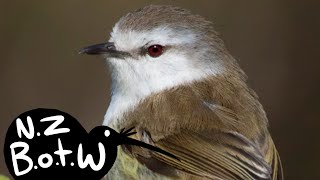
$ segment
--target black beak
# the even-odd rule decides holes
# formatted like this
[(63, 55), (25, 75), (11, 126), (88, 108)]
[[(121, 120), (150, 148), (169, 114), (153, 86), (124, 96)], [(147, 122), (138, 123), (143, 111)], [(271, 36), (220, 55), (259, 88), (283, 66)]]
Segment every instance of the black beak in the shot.
[(114, 44), (115, 43), (109, 42), (106, 43), (104, 43), (93, 45), (86, 47), (82, 48), (79, 52), (79, 54), (98, 55), (103, 54), (115, 54), (117, 52), (115, 47)]

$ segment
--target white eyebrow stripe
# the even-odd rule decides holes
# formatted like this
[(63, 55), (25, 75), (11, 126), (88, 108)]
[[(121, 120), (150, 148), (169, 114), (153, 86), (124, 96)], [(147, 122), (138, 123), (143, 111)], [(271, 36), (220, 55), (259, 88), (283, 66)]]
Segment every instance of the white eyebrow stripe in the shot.
[(177, 33), (181, 35), (175, 35), (177, 34), (176, 30), (171, 29), (167, 27), (159, 27), (157, 28), (156, 28), (151, 31), (144, 31), (138, 32), (133, 30), (119, 31), (115, 27), (111, 35), (110, 41), (114, 42), (116, 47), (120, 50), (123, 51), (129, 51), (134, 50), (131, 48), (141, 47), (146, 45), (147, 44), (160, 44), (165, 46), (170, 45), (192, 43), (195, 41), (195, 34), (191, 32), (185, 32), (191, 30), (183, 30), (183, 32)]

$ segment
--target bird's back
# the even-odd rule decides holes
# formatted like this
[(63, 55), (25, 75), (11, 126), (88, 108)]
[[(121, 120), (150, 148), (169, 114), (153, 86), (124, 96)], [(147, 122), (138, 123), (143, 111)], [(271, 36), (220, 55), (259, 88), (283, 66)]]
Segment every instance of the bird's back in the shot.
[[(248, 88), (244, 82), (240, 81), (235, 77), (229, 77), (222, 76), (208, 79), (154, 94), (144, 100), (131, 111), (125, 113), (121, 124), (114, 124), (115, 129), (135, 127), (138, 133), (135, 138), (157, 146), (177, 156), (182, 161), (178, 162), (140, 148), (130, 147), (124, 147), (119, 150), (119, 156), (116, 163), (109, 173), (110, 179), (118, 178), (123, 179), (226, 179), (282, 179), (281, 163), (276, 149), (267, 128), (267, 118), (254, 92)], [(249, 131), (247, 126), (253, 127)]]

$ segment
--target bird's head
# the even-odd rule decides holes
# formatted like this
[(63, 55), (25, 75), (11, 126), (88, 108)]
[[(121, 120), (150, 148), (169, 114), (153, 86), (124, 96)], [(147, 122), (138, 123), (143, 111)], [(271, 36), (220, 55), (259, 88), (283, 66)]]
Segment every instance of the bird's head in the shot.
[(151, 5), (135, 11), (126, 15), (119, 20), (114, 27), (109, 42), (86, 47), (82, 49), (80, 53), (91, 54), (99, 54), (103, 55), (110, 66), (112, 74), (112, 85), (113, 91), (123, 92), (127, 93), (131, 89), (140, 88), (133, 93), (138, 94), (146, 95), (195, 81), (200, 80), (209, 76), (215, 76), (225, 71), (226, 60), (229, 55), (225, 50), (223, 43), (217, 36), (216, 32), (212, 29), (212, 23), (200, 16), (191, 14), (188, 10), (170, 6)]

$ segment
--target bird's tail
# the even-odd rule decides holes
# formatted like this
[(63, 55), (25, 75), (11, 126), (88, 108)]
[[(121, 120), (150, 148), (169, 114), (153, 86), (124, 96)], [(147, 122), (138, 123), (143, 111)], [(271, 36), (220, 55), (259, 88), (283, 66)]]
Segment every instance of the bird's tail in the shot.
[(272, 168), (273, 171), (271, 175), (271, 179), (274, 180), (282, 180), (284, 179), (282, 166), (279, 154), (270, 136), (269, 141), (269, 150), (266, 155), (265, 158), (268, 163)]

